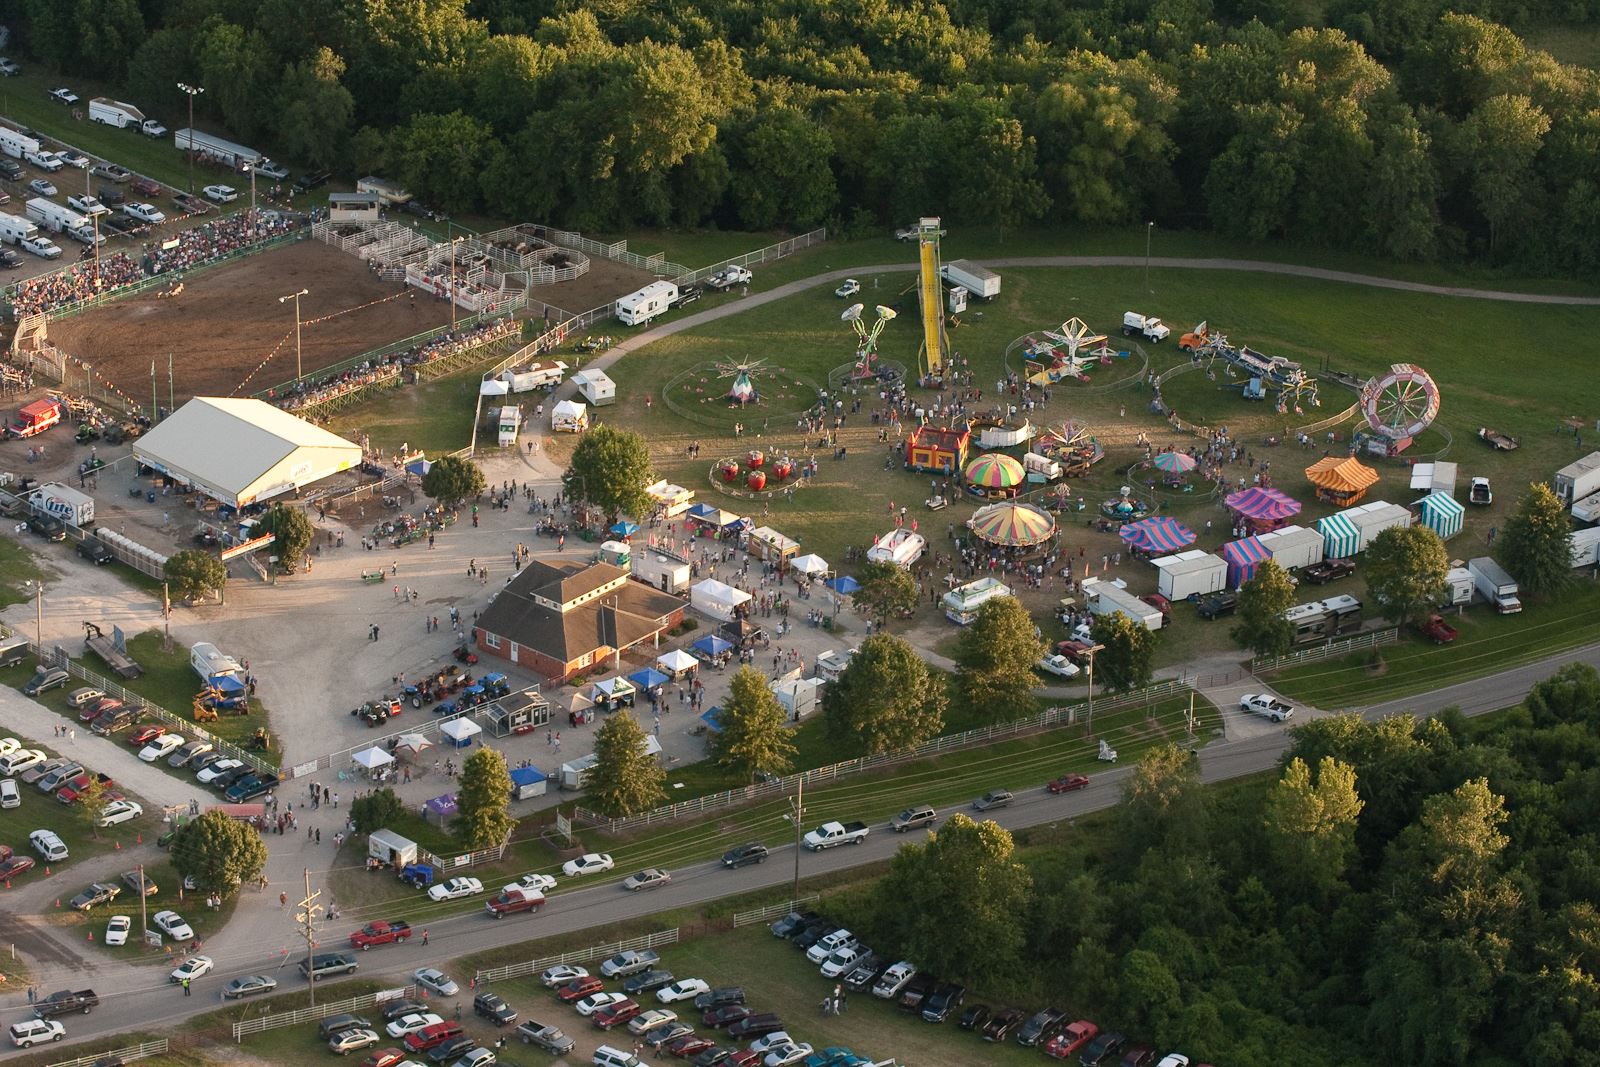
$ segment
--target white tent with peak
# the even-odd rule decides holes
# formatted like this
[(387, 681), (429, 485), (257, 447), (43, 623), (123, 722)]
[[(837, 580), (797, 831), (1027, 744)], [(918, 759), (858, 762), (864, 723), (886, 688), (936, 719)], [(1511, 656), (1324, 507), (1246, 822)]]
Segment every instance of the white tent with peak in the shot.
[(816, 576), (826, 575), (830, 568), (826, 560), (812, 552), (792, 559), (789, 564), (793, 569), (807, 575)]

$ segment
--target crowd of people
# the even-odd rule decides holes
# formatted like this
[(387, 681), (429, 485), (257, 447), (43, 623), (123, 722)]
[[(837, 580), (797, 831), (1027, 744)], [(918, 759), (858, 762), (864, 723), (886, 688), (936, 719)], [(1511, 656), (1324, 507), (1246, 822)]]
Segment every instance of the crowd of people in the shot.
[(144, 269), (150, 275), (190, 269), (198, 265), (225, 257), (252, 243), (285, 235), (295, 229), (300, 223), (276, 213), (269, 213), (252, 222), (247, 213), (239, 213), (214, 220), (178, 233), (174, 247), (168, 249), (164, 240), (153, 241), (144, 245)]
[(23, 315), (56, 310), (138, 281), (145, 276), (139, 264), (121, 251), (100, 257), (98, 264), (93, 261), (84, 261), (65, 269), (18, 283), (12, 302), (19, 318)]

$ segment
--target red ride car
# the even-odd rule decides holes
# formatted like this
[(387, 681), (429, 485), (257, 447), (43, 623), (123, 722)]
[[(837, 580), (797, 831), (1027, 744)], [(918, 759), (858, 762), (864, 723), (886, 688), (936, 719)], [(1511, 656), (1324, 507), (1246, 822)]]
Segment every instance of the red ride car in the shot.
[(628, 999), (619, 1002), (597, 1012), (593, 1019), (594, 1025), (603, 1030), (608, 1030), (628, 1022), (640, 1013), (642, 1009), (635, 1001)]
[(1046, 1042), (1043, 1049), (1046, 1055), (1059, 1059), (1067, 1059), (1098, 1035), (1100, 1030), (1097, 1024), (1086, 1020), (1079, 1020), (1070, 1024)]
[(735, 1052), (722, 1062), (722, 1067), (756, 1067), (763, 1062), (762, 1054), (748, 1049), (743, 1049)]
[(1046, 790), (1052, 794), (1060, 794), (1085, 788), (1089, 783), (1089, 777), (1078, 774), (1069, 774), (1047, 783)]
[(598, 976), (589, 976), (582, 978), (576, 979), (561, 988), (558, 993), (558, 999), (565, 1003), (573, 1003), (595, 993), (602, 992), (604, 988), (603, 982)]

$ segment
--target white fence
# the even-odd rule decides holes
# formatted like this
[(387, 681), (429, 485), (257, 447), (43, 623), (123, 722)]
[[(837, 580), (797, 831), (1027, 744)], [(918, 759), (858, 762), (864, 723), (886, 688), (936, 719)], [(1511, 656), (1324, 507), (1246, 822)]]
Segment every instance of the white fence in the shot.
[(163, 1038), (123, 1048), (83, 1056), (49, 1065), (49, 1067), (91, 1067), (95, 1065), (115, 1062), (126, 1063), (166, 1054), (169, 1049), (169, 1041)]
[[(1088, 703), (1051, 708), (1035, 715), (936, 738), (909, 749), (863, 757), (732, 790), (694, 798), (631, 816), (609, 819), (581, 807), (574, 808), (574, 819), (612, 834), (712, 810), (794, 792), (796, 785), (828, 782), (901, 763), (979, 745), (1049, 727), (1075, 723), (1090, 710)], [(1097, 708), (1109, 711), (1178, 694), (1191, 688), (1185, 676), (1124, 694), (1103, 696), (1094, 701)]]
[(797, 251), (825, 242), (827, 238), (826, 228), (819, 228), (808, 233), (735, 257), (720, 261), (716, 264), (686, 273), (675, 280), (681, 285), (701, 282), (728, 266), (749, 266), (769, 262), (783, 258)]
[(530, 976), (553, 966), (568, 964), (581, 964), (608, 957), (624, 951), (636, 951), (677, 943), (679, 939), (679, 929), (675, 927), (629, 940), (594, 946), (581, 950), (494, 968), (478, 970), (474, 977), (476, 984)]
[(1277, 657), (1264, 657), (1253, 660), (1251, 666), (1252, 672), (1261, 672), (1281, 669), (1342, 656), (1355, 652), (1394, 644), (1399, 641), (1399, 630), (1396, 626), (1361, 634)]
[(732, 924), (736, 929), (744, 926), (769, 923), (790, 913), (799, 911), (803, 908), (816, 903), (819, 899), (815, 894), (801, 898), (748, 911), (735, 913)]
[(353, 997), (294, 1011), (266, 1014), (236, 1022), (232, 1026), (232, 1033), (237, 1042), (245, 1036), (319, 1020), (332, 1015), (369, 1009), (380, 1003), (401, 998), (410, 999), (416, 997), (416, 987), (412, 985)]
[(561, 230), (534, 224), (526, 224), (521, 228), (530, 235), (553, 244), (614, 260), (639, 269), (668, 278), (679, 278), (690, 273), (689, 267), (665, 260), (662, 254), (645, 257), (627, 251), (627, 240), (608, 244), (592, 240), (574, 232)]

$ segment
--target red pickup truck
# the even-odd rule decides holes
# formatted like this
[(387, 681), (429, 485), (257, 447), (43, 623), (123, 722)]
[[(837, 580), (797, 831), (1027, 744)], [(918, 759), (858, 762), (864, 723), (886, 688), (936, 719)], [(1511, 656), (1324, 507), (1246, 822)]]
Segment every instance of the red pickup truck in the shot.
[(1458, 632), (1439, 615), (1435, 614), (1418, 626), (1424, 636), (1432, 640), (1437, 644), (1449, 643), (1456, 639)]
[(401, 920), (375, 921), (349, 936), (351, 946), (366, 950), (373, 946), (403, 941), (411, 938), (412, 930), (408, 922)]
[(486, 911), (494, 918), (498, 919), (510, 914), (538, 911), (545, 901), (544, 895), (537, 890), (518, 885), (507, 885), (497, 897), (486, 903)]

